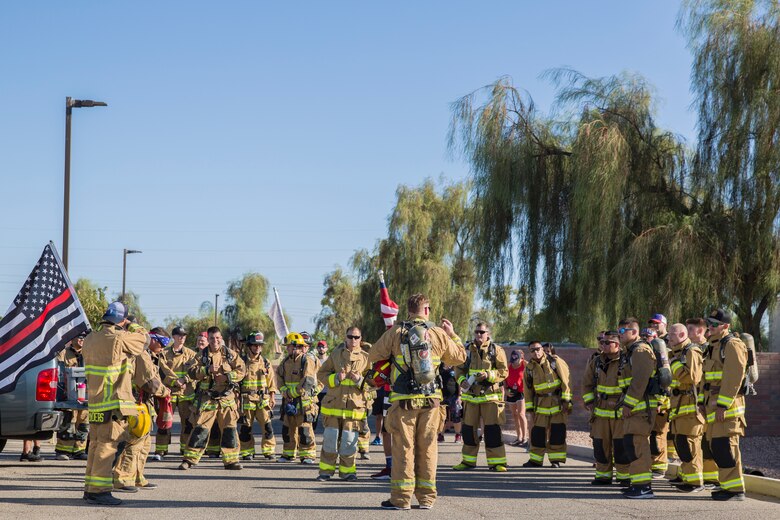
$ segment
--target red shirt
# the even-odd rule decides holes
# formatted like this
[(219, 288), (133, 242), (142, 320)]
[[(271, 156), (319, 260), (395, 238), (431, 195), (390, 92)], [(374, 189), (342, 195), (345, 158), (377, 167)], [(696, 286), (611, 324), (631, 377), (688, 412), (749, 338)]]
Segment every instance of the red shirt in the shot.
[(515, 368), (510, 362), (508, 370), (509, 374), (505, 381), (506, 388), (515, 389), (520, 392), (524, 392), (523, 381), (523, 377), (526, 366), (525, 360), (521, 360), (519, 367)]

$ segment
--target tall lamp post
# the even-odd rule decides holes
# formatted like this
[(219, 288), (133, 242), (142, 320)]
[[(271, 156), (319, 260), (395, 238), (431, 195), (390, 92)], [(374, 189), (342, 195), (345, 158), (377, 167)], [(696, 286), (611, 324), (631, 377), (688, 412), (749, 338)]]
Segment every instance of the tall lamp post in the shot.
[(107, 106), (105, 102), (89, 100), (75, 100), (70, 97), (66, 97), (66, 121), (65, 144), (65, 159), (64, 182), (64, 206), (63, 229), (62, 257), (63, 265), (67, 271), (68, 264), (69, 216), (70, 182), (70, 158), (71, 136), (71, 122), (72, 108)]
[(122, 287), (121, 300), (124, 304), (125, 299), (126, 287), (126, 258), (128, 254), (139, 254), (143, 252), (139, 250), (123, 249), (123, 266)]

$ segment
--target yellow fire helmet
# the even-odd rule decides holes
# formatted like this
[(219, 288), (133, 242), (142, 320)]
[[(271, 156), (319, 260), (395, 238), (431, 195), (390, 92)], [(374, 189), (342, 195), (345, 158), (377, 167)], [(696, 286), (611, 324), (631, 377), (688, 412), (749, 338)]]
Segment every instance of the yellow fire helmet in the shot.
[(301, 334), (294, 332), (290, 332), (292, 333), (288, 333), (284, 340), (284, 344), (287, 346), (301, 347), (305, 347), (306, 344)]
[(139, 404), (135, 406), (138, 411), (138, 416), (128, 416), (128, 428), (130, 433), (135, 437), (140, 438), (146, 435), (150, 432), (152, 420), (147, 407), (145, 404)]

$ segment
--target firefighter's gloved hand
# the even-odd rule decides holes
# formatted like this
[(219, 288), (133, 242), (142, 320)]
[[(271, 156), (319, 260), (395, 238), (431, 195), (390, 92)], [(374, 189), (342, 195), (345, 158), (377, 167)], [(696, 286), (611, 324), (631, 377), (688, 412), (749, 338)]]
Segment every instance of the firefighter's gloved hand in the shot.
[(145, 332), (144, 328), (139, 324), (137, 323), (131, 323), (127, 326), (127, 330), (130, 332)]
[(464, 379), (465, 380), (461, 382), (460, 386), (461, 390), (466, 391), (470, 388), (471, 385), (469, 384), (468, 380)]
[(480, 382), (485, 381), (487, 378), (487, 373), (483, 372), (480, 372), (476, 374), (476, 380)]
[(361, 378), (361, 376), (359, 372), (353, 371), (349, 373), (349, 378), (353, 380), (354, 382), (358, 382)]

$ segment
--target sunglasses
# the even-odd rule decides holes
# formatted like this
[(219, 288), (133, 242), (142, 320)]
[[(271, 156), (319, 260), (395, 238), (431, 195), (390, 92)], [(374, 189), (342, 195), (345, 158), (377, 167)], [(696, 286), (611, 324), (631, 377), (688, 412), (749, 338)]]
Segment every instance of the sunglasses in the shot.
[(361, 336), (357, 335), (347, 335), (346, 337), (349, 339), (356, 340), (361, 338)]
[(608, 345), (611, 344), (615, 344), (619, 343), (618, 341), (614, 340), (601, 340), (600, 339), (599, 344), (604, 344)]
[(484, 330), (475, 330), (473, 333), (479, 335), (486, 334), (490, 331)]
[(535, 347), (533, 348), (529, 348), (530, 351), (533, 352), (537, 351), (542, 350), (542, 347)]
[(707, 319), (706, 322), (707, 326), (713, 328), (720, 326), (722, 323), (716, 320), (711, 319)]
[(638, 329), (632, 328), (627, 328), (623, 327), (618, 330), (619, 334), (624, 334), (630, 331), (638, 332)]

